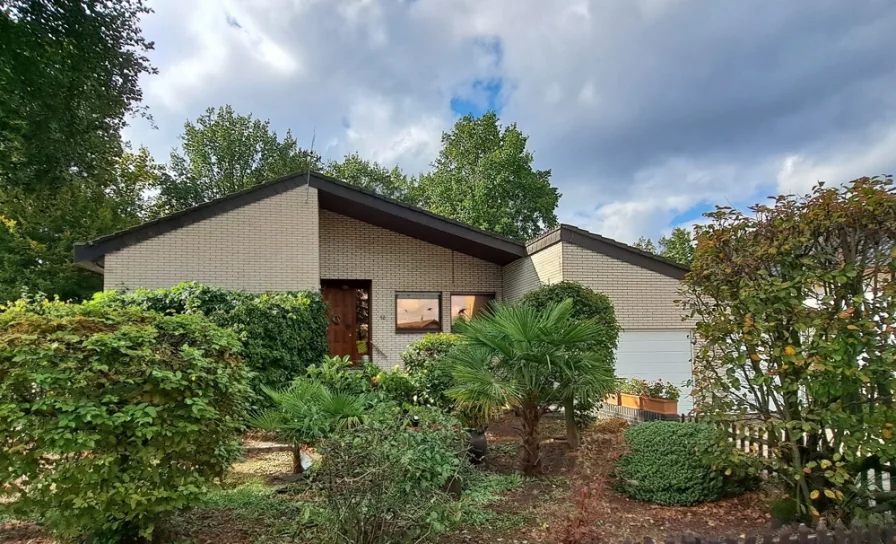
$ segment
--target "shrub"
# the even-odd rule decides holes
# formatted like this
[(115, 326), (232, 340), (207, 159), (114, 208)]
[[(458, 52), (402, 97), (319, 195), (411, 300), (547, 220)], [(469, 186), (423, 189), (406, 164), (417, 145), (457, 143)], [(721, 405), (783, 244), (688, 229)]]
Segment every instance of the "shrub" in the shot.
[(90, 535), (98, 540), (128, 540), (151, 536), (157, 524), (168, 515), (199, 500), (211, 479), (221, 476), (240, 451), (238, 429), (248, 393), (247, 372), (238, 356), (239, 342), (233, 333), (218, 327), (201, 316), (166, 316), (146, 310), (21, 300), (0, 315), (0, 483), (0, 500), (5, 496), (14, 515), (40, 518), (45, 525), (64, 536)]
[(425, 535), (440, 528), (434, 525), (439, 504), (444, 500), (443, 487), (467, 465), (461, 457), (465, 451), (464, 436), (457, 421), (432, 408), (414, 408), (411, 414), (420, 417), (419, 427), (411, 427), (407, 418), (395, 404), (385, 404), (377, 407), (369, 416), (364, 425), (349, 432), (338, 432), (322, 443), (322, 461), (314, 481), (320, 488), (327, 511), (325, 527), (331, 541), (358, 544), (419, 542)]
[(629, 378), (624, 380), (620, 383), (618, 388), (619, 392), (629, 394), (659, 399), (675, 400), (679, 400), (680, 396), (680, 389), (670, 382), (665, 382), (661, 379), (651, 382), (636, 378)]
[(203, 314), (218, 325), (234, 331), (240, 338), (246, 363), (255, 374), (252, 383), (254, 391), (260, 392), (260, 386), (279, 387), (302, 374), (308, 364), (319, 361), (328, 353), (327, 336), (326, 307), (319, 293), (292, 292), (257, 294), (224, 289), (193, 283), (183, 283), (171, 288), (152, 290), (138, 290), (133, 293), (105, 293), (98, 296), (95, 303), (120, 307), (132, 305), (167, 314)]
[(380, 392), (384, 399), (395, 402), (404, 407), (408, 407), (416, 404), (420, 396), (421, 391), (418, 387), (418, 383), (405, 371), (397, 367), (389, 371), (379, 371), (376, 375), (371, 378), (375, 392)]
[[(573, 281), (563, 281), (549, 285), (544, 285), (525, 294), (520, 300), (520, 304), (538, 309), (550, 307), (566, 300), (572, 300), (571, 318), (579, 320), (587, 320), (594, 323), (595, 329), (591, 342), (582, 346), (580, 350), (590, 352), (601, 360), (612, 370), (615, 366), (615, 351), (617, 347), (620, 328), (617, 322), (613, 305), (609, 297)], [(597, 391), (574, 386), (563, 401), (567, 427), (567, 437), (571, 446), (577, 447), (579, 440), (579, 430), (593, 423), (595, 409), (599, 407), (604, 396), (608, 391)]]
[(421, 402), (435, 406), (447, 411), (453, 407), (454, 401), (446, 395), (446, 391), (455, 385), (450, 372), (443, 365), (446, 356), (462, 341), (458, 335), (446, 333), (437, 334), (428, 334), (422, 339), (409, 345), (400, 356), (408, 373), (418, 380), (421, 396)]
[(307, 378), (316, 382), (333, 391), (337, 391), (348, 394), (359, 395), (370, 393), (372, 389), (371, 378), (381, 371), (378, 366), (370, 364), (362, 369), (354, 369), (349, 356), (340, 357), (335, 355), (334, 357), (325, 357), (319, 362), (308, 367), (306, 373)]
[(718, 435), (714, 426), (698, 423), (682, 423), (667, 421), (656, 421), (636, 425), (627, 430), (624, 435), (629, 452), (622, 456), (615, 467), (619, 490), (635, 499), (665, 505), (693, 505), (720, 499), (723, 489), (722, 475), (715, 471), (703, 455), (718, 443)]

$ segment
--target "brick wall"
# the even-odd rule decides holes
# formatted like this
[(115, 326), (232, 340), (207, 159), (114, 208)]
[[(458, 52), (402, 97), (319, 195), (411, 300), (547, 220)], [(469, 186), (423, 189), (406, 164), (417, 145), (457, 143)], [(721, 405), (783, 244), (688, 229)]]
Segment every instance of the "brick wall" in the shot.
[(644, 329), (690, 329), (694, 327), (694, 320), (681, 321), (682, 310), (674, 301), (679, 299), (679, 280), (567, 243), (563, 242), (552, 247), (562, 246), (562, 259), (563, 279), (575, 281), (608, 295), (613, 302), (618, 322), (626, 330)]
[(320, 285), (318, 250), (318, 211), (317, 190), (312, 188), (298, 188), (161, 235), (105, 255), (104, 289), (168, 287), (184, 281), (195, 281), (221, 287), (253, 291), (318, 289)]
[(515, 301), (527, 292), (536, 288), (543, 284), (552, 284), (563, 280), (563, 257), (561, 244), (556, 244), (527, 257), (519, 259), (503, 267), (504, 278), (503, 283), (505, 300)]
[(423, 337), (424, 333), (395, 333), (395, 291), (442, 292), (442, 331), (450, 332), (450, 295), (452, 291), (467, 293), (475, 292), (494, 293), (499, 300), (502, 296), (502, 270), (500, 266), (325, 210), (320, 210), (320, 279), (372, 280), (371, 307), (371, 340), (375, 347), (372, 351), (372, 360), (381, 367), (388, 368), (400, 363), (399, 355), (408, 344)]

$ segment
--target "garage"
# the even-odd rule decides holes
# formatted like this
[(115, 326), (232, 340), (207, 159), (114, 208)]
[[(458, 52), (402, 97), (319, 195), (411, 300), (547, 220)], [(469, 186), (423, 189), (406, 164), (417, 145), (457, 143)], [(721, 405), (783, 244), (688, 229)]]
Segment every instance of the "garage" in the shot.
[(684, 330), (623, 331), (620, 335), (617, 353), (616, 374), (621, 377), (644, 379), (650, 381), (661, 379), (666, 382), (670, 382), (682, 389), (682, 395), (679, 401), (679, 412), (687, 413), (693, 408), (693, 399), (687, 395), (688, 389), (685, 384), (691, 377), (691, 357), (692, 353), (691, 338), (691, 331)]

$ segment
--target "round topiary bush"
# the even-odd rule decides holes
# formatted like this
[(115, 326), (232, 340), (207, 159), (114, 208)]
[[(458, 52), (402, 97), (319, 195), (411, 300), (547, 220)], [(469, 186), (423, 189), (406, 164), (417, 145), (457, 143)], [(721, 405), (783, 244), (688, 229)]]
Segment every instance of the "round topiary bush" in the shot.
[(455, 384), (451, 374), (441, 363), (453, 348), (461, 342), (459, 335), (447, 333), (438, 333), (425, 335), (421, 340), (411, 343), (400, 356), (408, 373), (415, 378), (422, 391), (423, 402), (440, 408), (447, 411), (454, 406), (454, 401), (444, 393)]
[(620, 458), (616, 466), (617, 486), (620, 491), (635, 499), (665, 505), (693, 505), (720, 499), (723, 491), (723, 475), (715, 470), (703, 455), (719, 442), (717, 429), (707, 424), (664, 421), (656, 421), (636, 425), (627, 430), (624, 435), (629, 452)]
[(206, 491), (210, 480), (221, 476), (240, 452), (239, 429), (249, 392), (247, 371), (238, 355), (240, 345), (235, 334), (214, 325), (204, 317), (187, 315), (168, 316), (134, 308), (111, 308), (89, 303), (84, 305), (22, 300), (0, 314), (0, 483), (0, 499), (15, 515), (38, 520), (62, 536), (97, 541), (136, 541), (150, 539), (159, 522), (171, 513), (195, 503)]

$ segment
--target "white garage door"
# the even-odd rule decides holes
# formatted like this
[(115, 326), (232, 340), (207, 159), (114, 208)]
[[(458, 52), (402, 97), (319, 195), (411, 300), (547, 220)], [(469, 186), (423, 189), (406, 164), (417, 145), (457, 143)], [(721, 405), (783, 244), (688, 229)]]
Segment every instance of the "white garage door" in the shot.
[(691, 377), (691, 348), (690, 331), (674, 330), (658, 330), (654, 331), (633, 331), (621, 333), (617, 353), (616, 372), (619, 377), (631, 377), (653, 381), (658, 379), (675, 384), (683, 391), (679, 402), (679, 412), (686, 413), (693, 408), (693, 399), (685, 394), (690, 390), (684, 385)]

